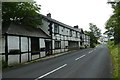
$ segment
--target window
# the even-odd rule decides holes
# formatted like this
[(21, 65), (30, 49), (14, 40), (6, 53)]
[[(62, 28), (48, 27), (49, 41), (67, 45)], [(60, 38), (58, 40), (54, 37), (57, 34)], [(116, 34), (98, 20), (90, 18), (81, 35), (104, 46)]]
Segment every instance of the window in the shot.
[(55, 41), (55, 49), (60, 49), (61, 45), (60, 46), (60, 41)]
[(70, 38), (72, 35), (72, 30), (70, 30)]
[(59, 25), (58, 24), (54, 24), (54, 33), (59, 33)]
[(76, 33), (76, 37), (78, 37), (77, 31)]

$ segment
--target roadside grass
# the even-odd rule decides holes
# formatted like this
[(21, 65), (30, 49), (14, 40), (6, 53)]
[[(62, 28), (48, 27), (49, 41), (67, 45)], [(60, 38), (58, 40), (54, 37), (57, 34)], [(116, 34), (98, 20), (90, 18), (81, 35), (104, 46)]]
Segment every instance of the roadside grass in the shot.
[(112, 41), (108, 42), (108, 47), (110, 51), (110, 55), (112, 59), (112, 76), (113, 78), (117, 78), (117, 80), (120, 76), (119, 73), (120, 67), (119, 69), (120, 64), (119, 61), (120, 55), (119, 57), (118, 52), (120, 45), (120, 44), (114, 45), (114, 43), (115, 42)]

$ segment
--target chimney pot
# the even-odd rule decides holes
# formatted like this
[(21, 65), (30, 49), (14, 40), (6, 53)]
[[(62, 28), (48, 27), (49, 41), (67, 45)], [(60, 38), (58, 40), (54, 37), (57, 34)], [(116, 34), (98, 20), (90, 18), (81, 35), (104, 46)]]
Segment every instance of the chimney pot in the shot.
[(51, 19), (51, 13), (49, 13), (48, 12), (47, 17), (50, 17)]

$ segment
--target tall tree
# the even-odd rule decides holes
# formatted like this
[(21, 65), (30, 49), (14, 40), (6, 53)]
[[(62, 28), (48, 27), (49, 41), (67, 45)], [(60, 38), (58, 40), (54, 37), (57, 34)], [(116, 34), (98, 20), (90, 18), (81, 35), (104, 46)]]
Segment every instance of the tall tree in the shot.
[(101, 31), (97, 26), (92, 23), (89, 23), (90, 28), (89, 26), (90, 31), (85, 31), (85, 32), (89, 37), (90, 35), (90, 45), (91, 47), (95, 47), (96, 44), (98, 44), (98, 40), (101, 36)]
[[(120, 43), (120, 0), (119, 2), (113, 5), (112, 6), (113, 10), (114, 8), (113, 14), (109, 19), (106, 24), (106, 27), (105, 28), (107, 29), (106, 33), (109, 33), (108, 36), (110, 35), (114, 36), (114, 38), (115, 44)], [(113, 34), (110, 34), (111, 33)]]
[(41, 24), (41, 19), (39, 15), (40, 11), (40, 5), (38, 5), (34, 2), (3, 2), (2, 5), (2, 20), (3, 24), (8, 24), (12, 22), (20, 24), (31, 25), (29, 26), (34, 26), (34, 27)]
[(97, 26), (92, 23), (89, 23), (90, 28), (89, 28), (92, 33), (93, 33), (96, 38), (102, 37), (101, 36), (101, 31)]

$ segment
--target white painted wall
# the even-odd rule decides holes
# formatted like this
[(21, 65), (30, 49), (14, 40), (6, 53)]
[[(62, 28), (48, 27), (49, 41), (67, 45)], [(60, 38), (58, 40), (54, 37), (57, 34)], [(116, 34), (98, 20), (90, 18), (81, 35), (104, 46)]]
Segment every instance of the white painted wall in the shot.
[(80, 42), (79, 40), (78, 44), (79, 42), (79, 47), (81, 47)]
[(31, 51), (31, 39), (29, 37), (29, 51)]
[(25, 53), (21, 55), (21, 62), (24, 63), (22, 62), (27, 62), (28, 60), (28, 53)]
[(59, 34), (63, 34), (63, 27), (61, 26), (59, 26)]
[(8, 58), (8, 65), (12, 65), (20, 63), (19, 62), (19, 55), (9, 55)]
[(52, 46), (54, 50), (55, 48), (55, 43), (54, 45), (55, 41), (56, 40), (52, 40)]
[(5, 53), (5, 39), (6, 38), (2, 37), (0, 39), (0, 53)]
[(54, 23), (52, 26), (52, 31), (54, 34)]
[(37, 59), (39, 58), (39, 54), (35, 54), (37, 55), (32, 55), (32, 60)]
[(40, 57), (45, 57), (45, 55), (46, 57), (45, 52), (40, 52)]
[(68, 46), (68, 41), (65, 41), (65, 46)]
[(64, 41), (61, 41), (61, 48), (64, 48), (65, 44), (64, 45)]
[(39, 42), (40, 48), (45, 48), (45, 40), (41, 38), (40, 37)]
[(68, 36), (70, 36), (70, 29), (67, 29), (68, 33)]
[(28, 51), (28, 41), (27, 37), (21, 37), (21, 52), (25, 52)]
[(19, 37), (13, 36), (8, 36), (8, 51), (10, 51), (12, 49), (19, 49)]

